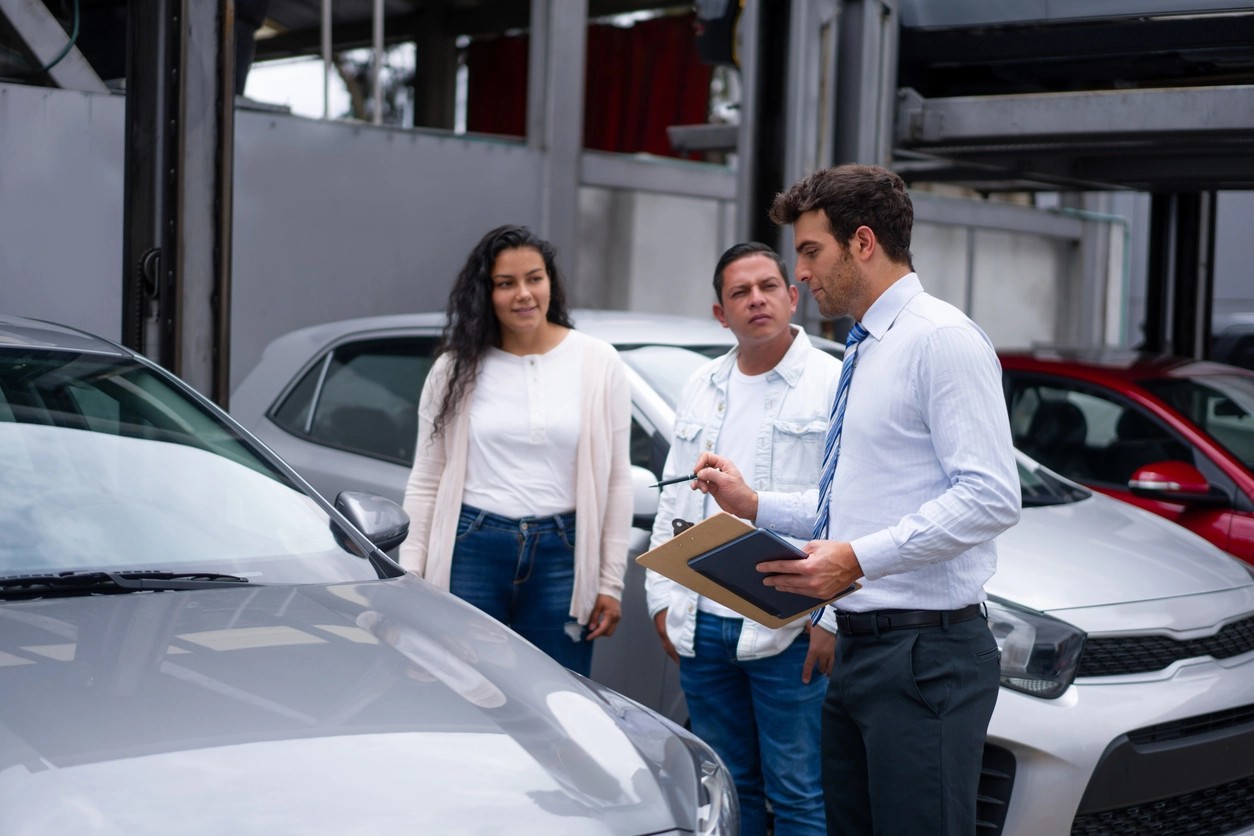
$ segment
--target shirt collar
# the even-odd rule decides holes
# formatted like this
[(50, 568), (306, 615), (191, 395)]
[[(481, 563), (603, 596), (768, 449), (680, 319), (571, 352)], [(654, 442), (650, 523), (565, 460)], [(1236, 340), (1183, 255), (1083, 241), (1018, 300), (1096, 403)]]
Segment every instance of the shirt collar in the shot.
[[(771, 371), (776, 373), (791, 387), (797, 384), (806, 365), (807, 354), (813, 346), (807, 335), (798, 325), (791, 324), (790, 329), (794, 336), (791, 345), (781, 360)], [(725, 385), (738, 358), (739, 346), (734, 346), (711, 371), (711, 382), (717, 385)]]
[(861, 320), (862, 325), (868, 331), (869, 335), (879, 341), (892, 326), (899, 314), (914, 297), (924, 292), (920, 281), (916, 273), (911, 272), (898, 279), (875, 300)]

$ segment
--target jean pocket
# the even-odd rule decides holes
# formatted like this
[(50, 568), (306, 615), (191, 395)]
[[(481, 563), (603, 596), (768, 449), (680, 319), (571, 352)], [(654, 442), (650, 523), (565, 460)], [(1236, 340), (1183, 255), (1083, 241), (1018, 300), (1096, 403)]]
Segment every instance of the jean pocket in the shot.
[(576, 528), (574, 523), (569, 525), (560, 527), (556, 530), (555, 534), (569, 550), (574, 551), (575, 546)]
[(468, 512), (463, 510), (460, 514), (457, 525), (455, 537), (455, 541), (463, 539), (466, 536), (479, 528), (479, 514)]

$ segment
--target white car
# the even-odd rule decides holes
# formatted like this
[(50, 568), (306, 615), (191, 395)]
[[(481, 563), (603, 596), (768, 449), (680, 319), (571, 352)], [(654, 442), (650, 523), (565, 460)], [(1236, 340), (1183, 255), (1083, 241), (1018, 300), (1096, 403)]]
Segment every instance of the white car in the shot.
[[(1254, 580), (1248, 567), (1175, 524), (1067, 481), (1020, 455), (1024, 508), (1021, 523), (999, 538), (999, 569), (988, 585), (990, 624), (1002, 649), (1002, 687), (987, 737), (979, 809), (981, 833), (1050, 836), (1065, 834), (1254, 833)], [(400, 499), (412, 454), (416, 398), (438, 337), (440, 314), (361, 319), (315, 326), (278, 338), (233, 396), (231, 411), (317, 487), (330, 495), (351, 487)], [(634, 549), (643, 550), (657, 499), (647, 482), (661, 471), (673, 423), (673, 405), (688, 375), (704, 358), (731, 345), (731, 334), (711, 320), (575, 311), (576, 326), (616, 344), (629, 368), (633, 395), (632, 460), (640, 469)], [(597, 647), (592, 677), (681, 722), (686, 716), (675, 667), (663, 654), (646, 612), (640, 568), (631, 562), (620, 631)], [(343, 416), (361, 417), (373, 409), (374, 429), (354, 435), (339, 423)], [(390, 447), (370, 449), (383, 434), (382, 412), (398, 428)], [(821, 340), (822, 347), (839, 354), (839, 345)]]

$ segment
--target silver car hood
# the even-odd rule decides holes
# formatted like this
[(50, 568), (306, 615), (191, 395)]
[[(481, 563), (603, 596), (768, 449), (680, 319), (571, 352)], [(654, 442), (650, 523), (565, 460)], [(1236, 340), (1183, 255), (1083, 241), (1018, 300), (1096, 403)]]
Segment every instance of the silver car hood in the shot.
[(0, 831), (6, 834), (103, 833), (431, 833), (640, 834), (674, 829), (675, 786), (693, 779), (692, 759), (678, 733), (651, 713), (585, 683), (482, 613), (412, 577), (392, 581), (63, 598), (0, 604)]
[(1019, 523), (998, 537), (998, 570), (986, 585), (987, 593), (1041, 611), (1118, 605), (1213, 593), (1252, 585), (1251, 576), (1237, 560), (1181, 526), (1131, 505), (1095, 493), (1089, 498), (1061, 505), (1024, 508)]

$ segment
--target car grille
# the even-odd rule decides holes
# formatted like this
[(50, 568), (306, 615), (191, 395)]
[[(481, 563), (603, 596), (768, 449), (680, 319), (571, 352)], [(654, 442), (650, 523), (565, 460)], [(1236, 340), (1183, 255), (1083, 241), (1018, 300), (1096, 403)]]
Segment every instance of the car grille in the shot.
[(1016, 763), (1014, 755), (1008, 749), (986, 743), (984, 750), (977, 799), (977, 836), (995, 836), (1003, 831), (1016, 771)]
[(1254, 724), (1254, 704), (1147, 727), (1128, 733), (1128, 739), (1134, 745), (1139, 746), (1178, 740), (1197, 735)]
[(1175, 833), (1193, 836), (1216, 836), (1232, 833), (1254, 824), (1254, 775), (1219, 786), (1121, 809), (1081, 815), (1074, 820), (1071, 831), (1072, 836), (1141, 836), (1148, 833)]
[(1132, 636), (1088, 639), (1085, 644), (1076, 677), (1093, 677), (1132, 674), (1161, 670), (1178, 660), (1207, 656), (1219, 659), (1229, 658), (1254, 650), (1254, 616), (1227, 625), (1213, 636), (1185, 641), (1179, 641), (1163, 636)]

